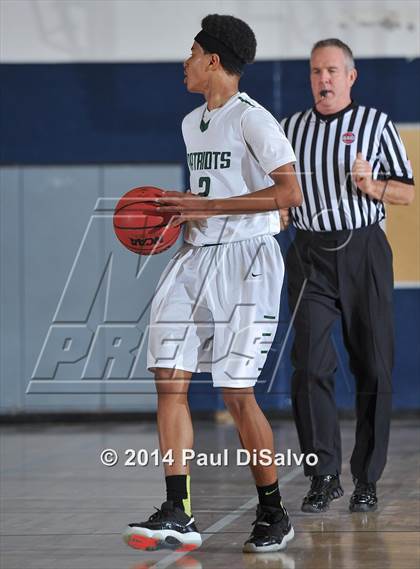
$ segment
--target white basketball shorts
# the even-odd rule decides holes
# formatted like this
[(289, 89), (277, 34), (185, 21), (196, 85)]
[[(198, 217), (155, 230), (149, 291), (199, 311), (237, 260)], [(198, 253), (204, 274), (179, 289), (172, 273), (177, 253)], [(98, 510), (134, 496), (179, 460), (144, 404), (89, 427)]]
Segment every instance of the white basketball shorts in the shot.
[(161, 368), (174, 368), (191, 372), (211, 372), (214, 387), (244, 388), (254, 386), (262, 369), (277, 329), (282, 285), (284, 276), (284, 266), (279, 244), (270, 234), (242, 241), (201, 247), (185, 244), (174, 256), (161, 276), (151, 307), (147, 364), (148, 369)]

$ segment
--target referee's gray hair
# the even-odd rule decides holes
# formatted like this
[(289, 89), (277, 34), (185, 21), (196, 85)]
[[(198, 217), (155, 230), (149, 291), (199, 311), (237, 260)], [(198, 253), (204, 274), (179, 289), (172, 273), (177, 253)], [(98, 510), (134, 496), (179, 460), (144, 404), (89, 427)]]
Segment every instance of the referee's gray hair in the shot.
[(312, 48), (311, 53), (311, 57), (315, 50), (322, 48), (329, 47), (336, 47), (342, 50), (346, 57), (347, 61), (347, 66), (348, 70), (355, 69), (355, 64), (354, 59), (352, 51), (349, 46), (337, 38), (327, 38), (329, 39), (320, 40), (315, 43)]

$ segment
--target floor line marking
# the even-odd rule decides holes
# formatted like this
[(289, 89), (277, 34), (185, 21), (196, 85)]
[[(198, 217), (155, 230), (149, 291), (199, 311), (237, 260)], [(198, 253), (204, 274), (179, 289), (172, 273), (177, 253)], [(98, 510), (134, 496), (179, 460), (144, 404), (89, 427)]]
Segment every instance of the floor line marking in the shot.
[[(257, 505), (258, 501), (258, 497), (253, 497), (233, 512), (225, 516), (204, 530), (204, 535), (202, 539), (203, 543), (219, 532), (225, 527), (230, 524), (246, 512)], [(189, 554), (191, 552), (183, 552), (179, 553), (172, 553), (158, 561), (156, 564), (152, 565), (150, 569), (165, 569), (175, 562)], [(287, 483), (297, 477), (302, 471), (302, 467), (297, 467), (283, 476), (279, 481), (280, 488), (282, 487)]]

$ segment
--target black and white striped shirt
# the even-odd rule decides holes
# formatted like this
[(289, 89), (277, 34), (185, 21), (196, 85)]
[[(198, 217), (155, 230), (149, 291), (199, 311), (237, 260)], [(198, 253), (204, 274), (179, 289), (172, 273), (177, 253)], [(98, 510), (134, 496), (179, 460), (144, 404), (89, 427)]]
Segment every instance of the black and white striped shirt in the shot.
[(293, 225), (299, 229), (315, 231), (329, 231), (360, 228), (380, 221), (385, 218), (385, 209), (383, 203), (369, 197), (356, 187), (351, 178), (351, 169), (358, 152), (362, 152), (364, 158), (372, 164), (373, 179), (392, 179), (413, 185), (413, 172), (401, 139), (394, 125), (385, 113), (353, 103), (335, 115), (323, 115), (314, 109), (297, 113), (285, 119), (281, 123), (297, 157), (296, 169), (304, 200), (302, 206), (292, 209)]

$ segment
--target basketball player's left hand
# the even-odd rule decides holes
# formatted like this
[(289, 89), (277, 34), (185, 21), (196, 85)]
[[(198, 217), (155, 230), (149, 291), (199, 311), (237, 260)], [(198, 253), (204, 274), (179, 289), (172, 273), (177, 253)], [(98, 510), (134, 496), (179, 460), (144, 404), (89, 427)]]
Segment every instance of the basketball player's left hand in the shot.
[(375, 186), (374, 182), (372, 178), (372, 167), (370, 163), (364, 159), (363, 153), (359, 152), (353, 164), (352, 169), (352, 177), (355, 183), (360, 190), (364, 193), (372, 196), (375, 190)]
[(165, 191), (165, 196), (157, 199), (156, 202), (158, 205), (158, 210), (163, 213), (171, 213), (175, 216), (172, 225), (176, 227), (187, 221), (200, 220), (208, 218), (211, 215), (209, 209), (209, 200), (200, 196), (193, 194), (190, 192), (183, 193), (174, 191)]

